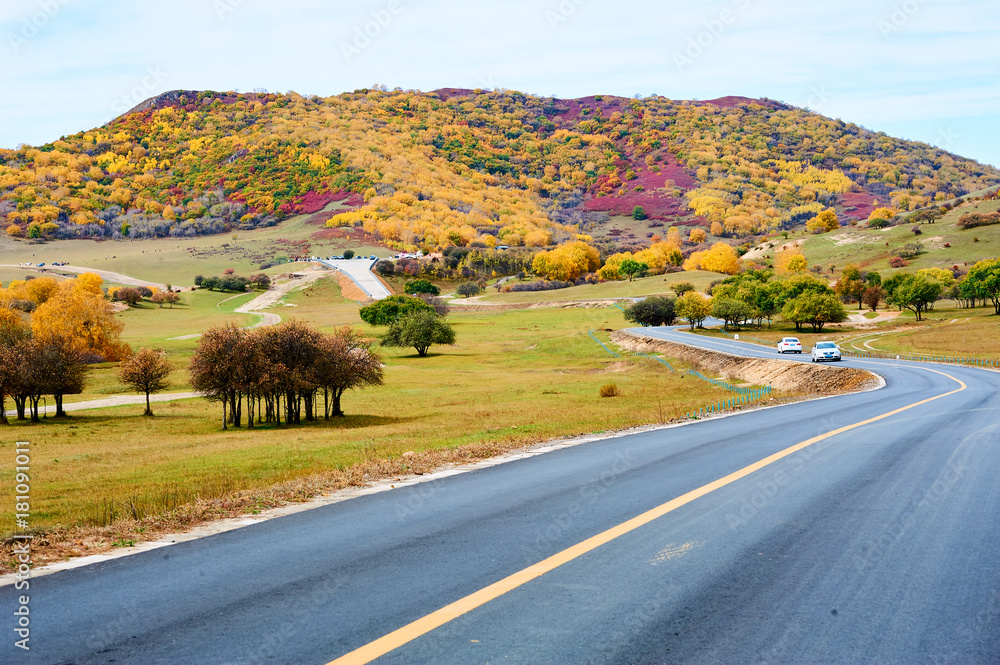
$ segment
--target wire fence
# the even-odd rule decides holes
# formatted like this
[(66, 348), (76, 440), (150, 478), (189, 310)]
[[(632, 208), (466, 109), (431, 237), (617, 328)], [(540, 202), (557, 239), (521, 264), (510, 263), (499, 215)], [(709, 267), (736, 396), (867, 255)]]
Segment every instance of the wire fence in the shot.
[(996, 369), (1000, 368), (1000, 360), (958, 356), (894, 353), (879, 351), (872, 351), (841, 348), (843, 357), (850, 357), (862, 359), (901, 360), (916, 362), (950, 364), (966, 366)]
[[(994, 359), (944, 355), (905, 353), (893, 353), (885, 351), (873, 351), (841, 347), (842, 356), (863, 359), (898, 360), (904, 360), (914, 362), (924, 362), (937, 363), (996, 369), (1000, 369), (1000, 360)], [(740, 333), (737, 341), (748, 341), (753, 343), (771, 347), (776, 346), (775, 342), (747, 334)]]
[[(735, 397), (717, 402), (687, 414), (687, 419), (696, 419), (727, 410), (731, 410), (768, 397), (772, 392), (771, 386), (755, 387), (739, 386), (720, 379), (708, 377), (695, 370), (689, 370), (685, 373), (713, 385), (737, 394)], [(658, 356), (631, 351), (627, 355), (634, 357), (642, 357), (655, 360), (666, 366), (672, 373), (679, 373), (669, 362)], [(620, 358), (623, 356), (607, 346), (594, 335), (594, 329), (587, 334), (608, 353), (614, 357)]]

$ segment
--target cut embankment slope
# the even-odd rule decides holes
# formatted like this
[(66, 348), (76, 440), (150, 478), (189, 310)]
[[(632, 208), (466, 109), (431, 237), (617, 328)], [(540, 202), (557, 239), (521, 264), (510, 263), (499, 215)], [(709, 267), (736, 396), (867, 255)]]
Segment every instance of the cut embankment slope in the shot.
[(628, 350), (646, 353), (661, 352), (670, 357), (684, 361), (729, 380), (738, 380), (753, 384), (766, 384), (777, 390), (789, 392), (823, 395), (860, 391), (879, 386), (879, 378), (868, 371), (856, 368), (809, 364), (776, 359), (749, 358), (722, 352), (702, 349), (623, 330), (611, 334), (611, 341)]

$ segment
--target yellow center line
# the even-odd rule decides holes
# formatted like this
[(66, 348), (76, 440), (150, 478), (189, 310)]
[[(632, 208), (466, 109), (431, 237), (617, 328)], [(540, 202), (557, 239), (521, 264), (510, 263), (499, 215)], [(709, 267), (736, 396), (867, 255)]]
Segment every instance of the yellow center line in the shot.
[(957, 382), (960, 388), (904, 406), (883, 414), (821, 434), (782, 450), (730, 474), (678, 497), (583, 541), (437, 610), (332, 661), (326, 665), (364, 665), (495, 599), (595, 549), (661, 517), (693, 501), (747, 476), (811, 445), (846, 432), (890, 417), (911, 409), (965, 390), (968, 386), (959, 379), (940, 371), (927, 368), (919, 368), (942, 375)]

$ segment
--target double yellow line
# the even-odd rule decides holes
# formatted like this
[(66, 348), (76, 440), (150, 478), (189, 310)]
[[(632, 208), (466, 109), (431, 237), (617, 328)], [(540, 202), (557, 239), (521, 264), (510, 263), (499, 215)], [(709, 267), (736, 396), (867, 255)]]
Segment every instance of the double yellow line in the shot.
[(919, 368), (944, 376), (957, 382), (961, 386), (952, 391), (919, 401), (874, 417), (821, 434), (782, 450), (730, 474), (680, 496), (568, 548), (454, 602), (332, 661), (326, 665), (362, 665), (370, 662), (501, 596), (591, 551), (663, 516), (695, 500), (730, 484), (816, 443), (965, 390), (968, 386), (959, 379), (938, 370)]

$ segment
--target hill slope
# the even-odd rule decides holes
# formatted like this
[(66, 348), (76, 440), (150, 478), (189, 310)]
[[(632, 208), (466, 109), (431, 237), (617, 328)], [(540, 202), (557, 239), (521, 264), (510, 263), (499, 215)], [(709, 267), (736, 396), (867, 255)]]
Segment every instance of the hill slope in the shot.
[(828, 205), (836, 207), (842, 218), (865, 218), (875, 204), (906, 210), (1000, 184), (1000, 171), (923, 144), (901, 140), (773, 101), (730, 97), (704, 102), (595, 96), (566, 101), (517, 93), (450, 89), (433, 92), (362, 90), (325, 98), (290, 95), (173, 91), (150, 100), (103, 127), (69, 136), (43, 146), (0, 151), (0, 223), (10, 234), (60, 238), (186, 236), (267, 225), (294, 213), (317, 211), (333, 199), (345, 199), (355, 210), (334, 217), (333, 224), (362, 226), (398, 247), (486, 244), (544, 246), (587, 228), (592, 220), (630, 213), (638, 205), (655, 221), (703, 225), (718, 221), (730, 235), (741, 236), (797, 225)]

